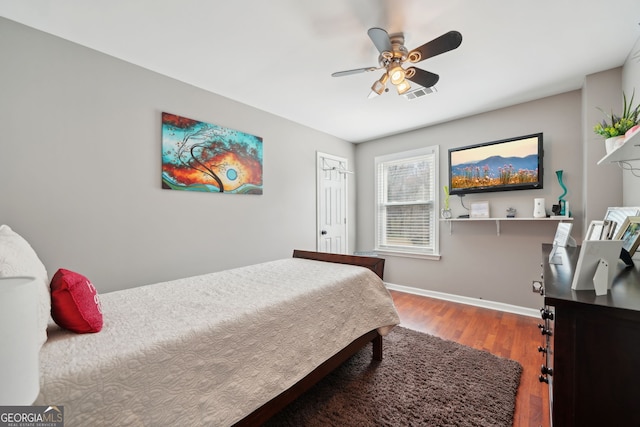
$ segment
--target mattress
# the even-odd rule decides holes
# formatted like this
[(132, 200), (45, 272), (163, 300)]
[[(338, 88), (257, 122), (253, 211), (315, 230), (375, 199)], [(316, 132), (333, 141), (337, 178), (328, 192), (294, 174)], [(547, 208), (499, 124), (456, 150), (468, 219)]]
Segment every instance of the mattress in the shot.
[(50, 324), (47, 341), (41, 349), (41, 391), (35, 405), (64, 405), (65, 426), (110, 425), (161, 425), (224, 426), (233, 424), (298, 381), (353, 340), (374, 328), (384, 335), (400, 321), (391, 298), (380, 278), (366, 268), (304, 259), (292, 258), (103, 294), (101, 300), (104, 322), (103, 330), (96, 334), (77, 335)]

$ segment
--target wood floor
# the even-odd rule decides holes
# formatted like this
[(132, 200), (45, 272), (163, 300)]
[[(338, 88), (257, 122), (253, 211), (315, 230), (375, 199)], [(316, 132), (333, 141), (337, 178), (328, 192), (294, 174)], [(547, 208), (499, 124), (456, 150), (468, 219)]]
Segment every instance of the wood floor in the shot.
[(549, 427), (548, 385), (539, 382), (540, 368), (544, 361), (542, 354), (537, 351), (537, 347), (542, 344), (542, 336), (537, 326), (540, 319), (414, 295), (395, 291), (391, 292), (401, 319), (401, 326), (427, 333), (475, 348), (488, 351), (496, 355), (518, 361), (524, 367), (518, 392), (513, 427)]

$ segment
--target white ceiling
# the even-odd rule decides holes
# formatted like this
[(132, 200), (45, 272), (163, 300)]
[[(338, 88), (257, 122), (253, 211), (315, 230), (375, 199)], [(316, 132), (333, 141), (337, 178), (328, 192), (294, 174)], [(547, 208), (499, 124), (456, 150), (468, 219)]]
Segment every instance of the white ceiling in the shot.
[[(640, 36), (640, 0), (464, 0), (117, 0), (0, 0), (0, 15), (69, 40), (348, 141), (360, 142), (580, 88), (585, 75), (621, 66), (629, 55), (640, 57), (632, 48)], [(417, 66), (440, 75), (436, 93), (409, 101), (392, 91), (368, 100), (371, 85), (383, 72), (379, 71), (334, 78), (331, 72), (377, 65), (377, 52), (367, 35), (367, 29), (374, 26), (385, 28), (390, 33), (403, 30), (410, 50), (450, 30), (461, 31), (464, 40), (458, 49), (421, 62)]]

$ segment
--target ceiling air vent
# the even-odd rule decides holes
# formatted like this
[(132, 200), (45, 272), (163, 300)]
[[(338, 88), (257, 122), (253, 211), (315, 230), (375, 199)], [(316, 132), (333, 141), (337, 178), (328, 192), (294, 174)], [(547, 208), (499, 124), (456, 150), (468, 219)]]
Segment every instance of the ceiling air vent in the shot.
[(409, 100), (413, 100), (432, 93), (437, 92), (437, 90), (435, 86), (434, 86), (427, 88), (421, 87), (412, 91), (410, 91), (402, 95), (404, 97)]

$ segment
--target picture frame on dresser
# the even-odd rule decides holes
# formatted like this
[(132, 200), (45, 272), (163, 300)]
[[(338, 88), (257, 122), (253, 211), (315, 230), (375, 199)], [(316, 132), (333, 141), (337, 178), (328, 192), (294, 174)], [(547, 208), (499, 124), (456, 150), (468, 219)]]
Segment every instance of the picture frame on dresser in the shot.
[(622, 242), (620, 239), (614, 240), (583, 240), (571, 286), (571, 289), (576, 291), (591, 290), (595, 290), (596, 296), (606, 295), (608, 291), (611, 287), (616, 270), (615, 265), (619, 261)]
[(623, 241), (622, 245), (622, 249), (626, 250), (629, 254), (632, 257), (640, 244), (640, 216), (630, 216), (625, 219), (615, 238)]
[(576, 243), (575, 239), (570, 235), (572, 228), (573, 224), (566, 222), (558, 222), (557, 227), (553, 242), (553, 246), (563, 247), (570, 246), (575, 247)]
[(640, 207), (608, 207), (607, 211), (605, 215), (604, 220), (608, 220), (613, 222), (613, 226), (612, 235), (617, 236), (620, 228), (624, 222), (627, 217), (634, 216), (640, 216)]
[(566, 255), (565, 247), (569, 246), (574, 247), (576, 246), (576, 242), (574, 238), (570, 236), (573, 224), (565, 222), (558, 223), (556, 232), (554, 237), (552, 250), (549, 255), (549, 264), (556, 264), (561, 265), (564, 261), (565, 263)]
[(614, 237), (616, 232), (616, 228), (619, 228), (615, 221), (604, 219), (606, 220), (595, 220), (591, 221), (586, 234), (585, 240), (610, 240)]

